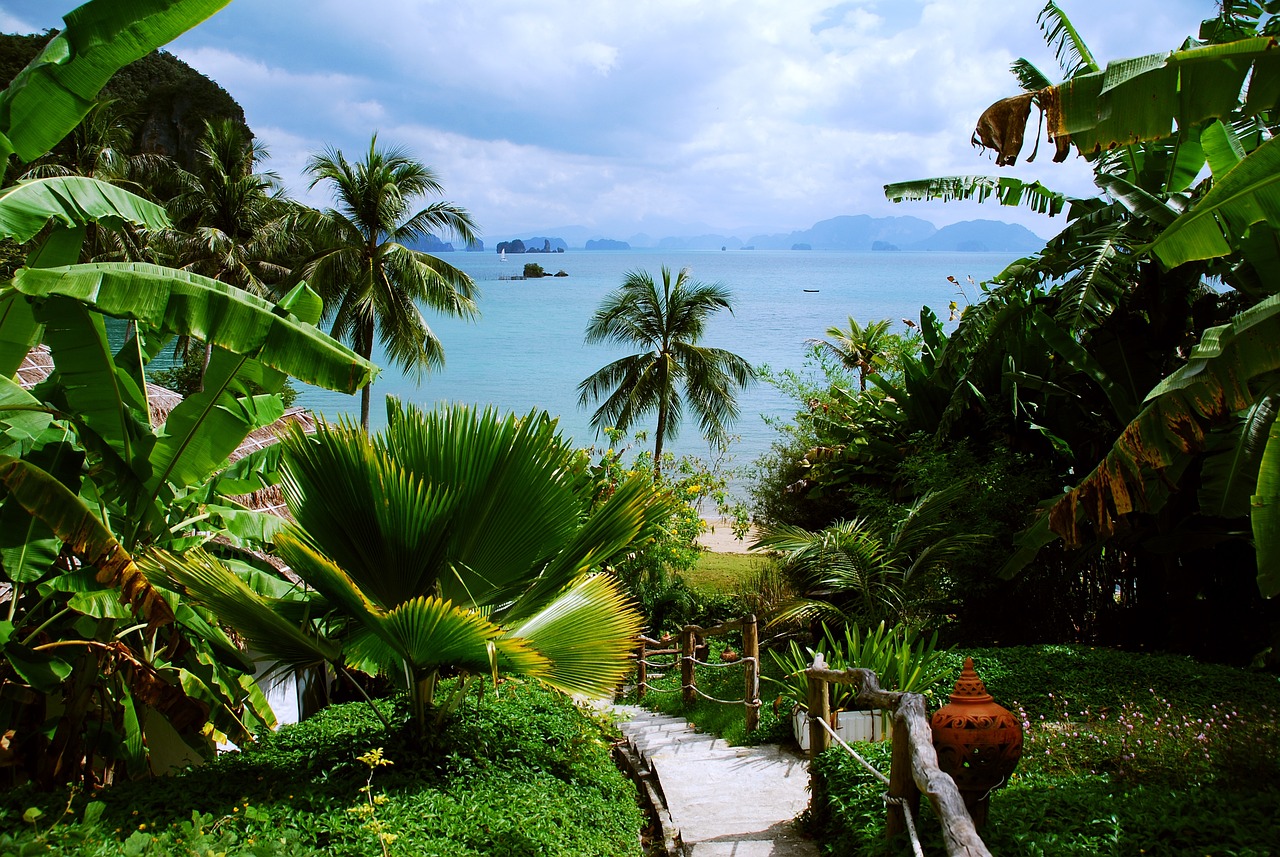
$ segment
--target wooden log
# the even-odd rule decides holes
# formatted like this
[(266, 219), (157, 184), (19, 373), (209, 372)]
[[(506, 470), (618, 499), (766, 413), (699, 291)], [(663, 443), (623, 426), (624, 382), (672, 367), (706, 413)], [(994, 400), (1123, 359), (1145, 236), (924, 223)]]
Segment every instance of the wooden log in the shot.
[(760, 701), (759, 696), (759, 651), (758, 624), (754, 615), (749, 615), (742, 620), (743, 655), (745, 668), (745, 728), (749, 733), (759, 726)]
[(694, 686), (696, 681), (694, 667), (696, 634), (692, 626), (686, 626), (681, 633), (681, 672), (682, 698), (684, 706), (691, 706), (695, 700)]
[(826, 721), (830, 719), (830, 700), (826, 685), (827, 681), (822, 677), (821, 672), (833, 672), (825, 669), (825, 664), (821, 652), (815, 658), (814, 667), (806, 672), (808, 679), (808, 709), (810, 737), (810, 759), (815, 758), (830, 746), (829, 736), (827, 732), (817, 720)]
[[(911, 760), (911, 746), (904, 713), (900, 710), (893, 712), (892, 755), (888, 793), (891, 798), (901, 799), (911, 811), (913, 818), (919, 818), (920, 792), (914, 781)], [(905, 813), (902, 805), (889, 803), (887, 815), (886, 836), (891, 839), (907, 830)]]

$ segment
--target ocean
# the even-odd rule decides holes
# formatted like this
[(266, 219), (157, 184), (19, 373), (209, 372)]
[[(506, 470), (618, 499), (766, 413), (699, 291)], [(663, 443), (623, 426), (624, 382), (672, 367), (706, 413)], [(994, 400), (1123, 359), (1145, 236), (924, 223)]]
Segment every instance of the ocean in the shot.
[[(930, 306), (945, 320), (950, 301), (977, 300), (977, 289), (967, 284), (968, 276), (979, 282), (1000, 272), (1018, 254), (998, 253), (779, 251), (568, 251), (564, 253), (514, 255), (503, 261), (494, 252), (445, 254), (441, 257), (477, 280), (481, 317), (474, 323), (427, 313), (429, 324), (443, 343), (447, 365), (416, 383), (383, 360), (376, 348), (372, 360), (384, 369), (372, 388), (371, 429), (385, 424), (384, 395), (429, 407), (440, 401), (489, 405), (523, 414), (536, 407), (558, 417), (561, 432), (583, 447), (599, 442), (589, 424), (591, 411), (578, 405), (577, 385), (594, 371), (627, 352), (622, 348), (583, 344), (584, 327), (605, 295), (620, 284), (628, 270), (646, 270), (659, 280), (661, 267), (689, 268), (695, 280), (724, 283), (733, 293), (733, 314), (721, 312), (711, 318), (703, 344), (725, 348), (773, 370), (802, 370), (810, 339), (822, 337), (830, 325), (845, 326), (850, 315), (861, 323), (888, 318), (900, 331), (903, 319), (918, 320), (921, 306)], [(734, 466), (748, 465), (770, 447), (776, 433), (764, 418), (789, 419), (798, 406), (769, 384), (759, 383), (740, 395), (741, 418), (732, 430), (738, 438), (730, 450)], [(332, 420), (344, 414), (359, 417), (359, 398), (301, 386), (298, 402)], [(687, 414), (678, 439), (666, 447), (677, 454), (710, 455), (694, 419)], [(569, 276), (517, 281), (499, 278), (520, 275), (526, 262), (537, 262), (550, 274), (563, 269)], [(965, 285), (967, 300), (947, 276)]]

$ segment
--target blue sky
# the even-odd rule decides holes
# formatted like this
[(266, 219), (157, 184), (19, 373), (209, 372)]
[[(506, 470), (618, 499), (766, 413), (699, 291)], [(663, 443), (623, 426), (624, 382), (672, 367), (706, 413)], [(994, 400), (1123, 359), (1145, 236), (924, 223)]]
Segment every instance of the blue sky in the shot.
[[(913, 215), (941, 224), (981, 217), (1017, 221), (1047, 237), (1060, 224), (1027, 212), (988, 205), (888, 204), (881, 191), (886, 182), (937, 175), (997, 172), (968, 142), (976, 119), (987, 105), (1018, 90), (1008, 64), (1025, 55), (1055, 80), (1060, 75), (1037, 27), (1038, 0), (851, 0), (651, 0), (628, 4), (611, 0), (234, 0), (224, 11), (168, 46), (171, 51), (224, 86), (239, 102), (292, 193), (316, 205), (328, 204), (320, 190), (308, 192), (302, 169), (309, 154), (330, 146), (358, 156), (376, 130), (380, 141), (405, 147), (440, 173), (448, 199), (469, 208), (488, 240), (547, 233), (558, 226), (583, 225), (602, 238), (720, 232), (745, 238), (760, 232), (788, 232), (840, 214)], [(1174, 49), (1215, 7), (1206, 0), (1058, 0), (1100, 61)], [(53, 0), (0, 0), (0, 32), (32, 32), (58, 26), (66, 5)], [(1092, 187), (1083, 161), (1054, 166), (1043, 152), (1035, 163), (1004, 171), (1079, 194)]]

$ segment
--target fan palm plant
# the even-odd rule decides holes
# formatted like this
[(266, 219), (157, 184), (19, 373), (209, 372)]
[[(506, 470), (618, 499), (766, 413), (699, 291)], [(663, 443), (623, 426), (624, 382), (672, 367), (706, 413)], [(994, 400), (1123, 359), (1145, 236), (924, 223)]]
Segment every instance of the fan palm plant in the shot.
[(417, 723), (423, 730), (441, 674), (503, 672), (531, 676), (564, 691), (600, 695), (610, 692), (626, 671), (625, 656), (641, 623), (615, 581), (597, 570), (657, 529), (672, 511), (644, 476), (623, 482), (606, 502), (595, 504), (596, 487), (580, 454), (566, 445), (545, 413), (505, 417), (460, 406), (425, 413), (390, 402), (386, 431), (373, 437), (352, 424), (321, 428), (313, 438), (297, 434), (286, 441), (285, 495), (296, 522), (275, 541), (280, 555), (318, 596), (307, 621), (296, 602), (260, 596), (223, 565), (168, 556), (162, 558), (175, 580), (217, 612), (263, 653), (284, 663), (329, 662), (397, 679), (407, 689)]

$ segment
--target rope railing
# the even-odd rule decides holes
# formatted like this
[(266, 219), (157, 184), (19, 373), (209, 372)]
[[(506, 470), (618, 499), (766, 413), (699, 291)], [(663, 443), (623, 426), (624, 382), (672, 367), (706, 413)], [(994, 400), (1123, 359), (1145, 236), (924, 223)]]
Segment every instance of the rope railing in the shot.
[[(898, 807), (902, 811), (915, 857), (923, 857), (923, 851), (916, 829), (909, 801), (899, 797), (894, 797), (887, 791), (881, 795), (886, 805)], [(855, 750), (824, 720), (809, 716), (810, 719), (816, 720), (837, 744), (886, 786), (890, 785), (890, 777), (876, 768)]]
[[(759, 726), (759, 644), (758, 625), (754, 614), (741, 619), (728, 621), (708, 629), (695, 625), (686, 625), (679, 631), (680, 648), (660, 648), (650, 652), (649, 646), (664, 647), (670, 644), (672, 638), (656, 639), (642, 635), (638, 636), (636, 653), (638, 694), (641, 700), (646, 693), (669, 693), (675, 691), (655, 688), (649, 682), (649, 669), (673, 669), (678, 665), (680, 669), (680, 690), (685, 706), (692, 705), (697, 697), (722, 704), (744, 704), (746, 728), (749, 732)], [(698, 688), (695, 666), (714, 668), (743, 667), (745, 692), (742, 700), (725, 700), (711, 696)], [(743, 655), (736, 660), (714, 663), (697, 657), (699, 650), (703, 649), (707, 638), (741, 630)], [(671, 662), (654, 662), (648, 659), (655, 655), (669, 655), (674, 657)]]

